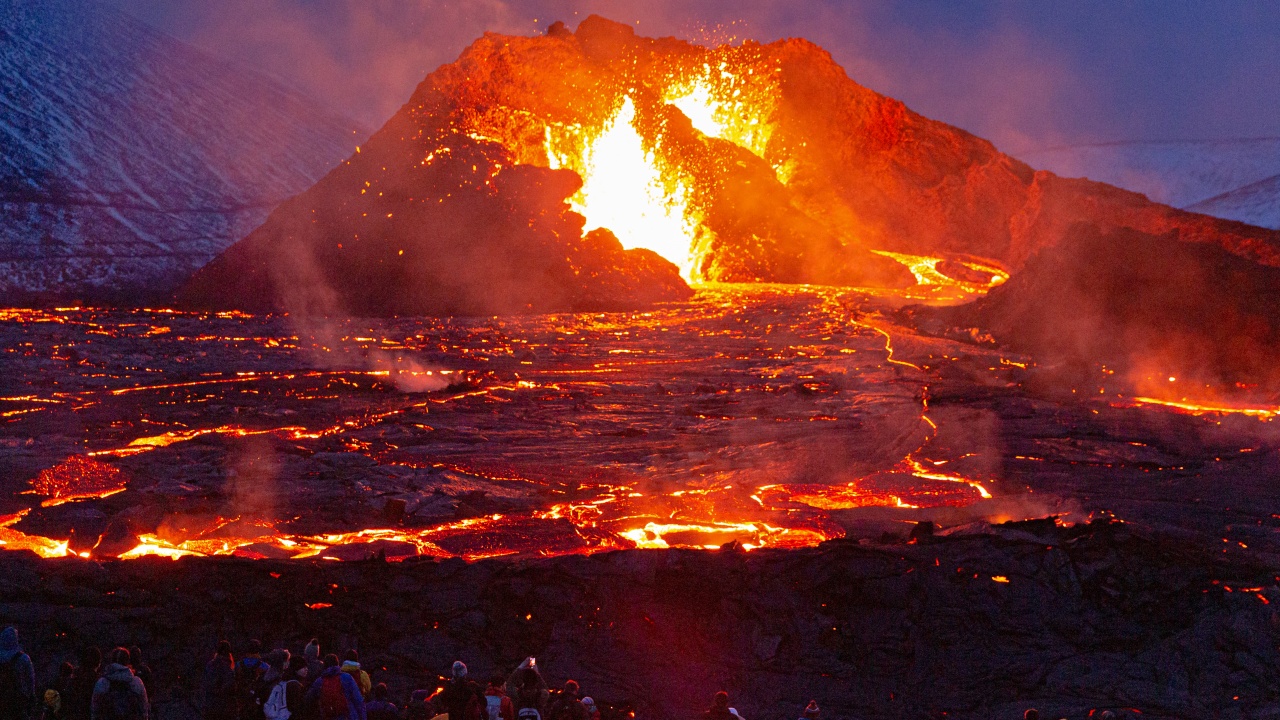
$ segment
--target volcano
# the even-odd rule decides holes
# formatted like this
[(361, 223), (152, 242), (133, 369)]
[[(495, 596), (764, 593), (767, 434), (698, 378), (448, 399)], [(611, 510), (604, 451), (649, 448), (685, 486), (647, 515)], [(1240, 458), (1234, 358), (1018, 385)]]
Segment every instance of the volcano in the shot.
[[(1161, 278), (1194, 275), (1214, 302), (1245, 307), (1249, 287), (1265, 282), (1280, 263), (1280, 233), (1179, 210), (1104, 184), (1037, 171), (963, 130), (926, 118), (852, 81), (823, 49), (800, 39), (709, 48), (670, 38), (639, 38), (630, 27), (592, 16), (572, 32), (559, 23), (539, 38), (488, 34), (425, 79), (404, 107), (355, 154), (311, 189), (277, 209), (266, 223), (197, 274), (179, 295), (185, 307), (289, 310), (370, 315), (472, 314), (635, 307), (688, 295), (685, 281), (793, 283), (885, 288), (948, 284), (985, 292), (1013, 273), (1049, 273), (1003, 292), (1033, 283), (1046, 298), (1095, 268), (1084, 262), (1031, 263), (1029, 258), (1073, 242), (1077, 227), (1122, 240), (1124, 262), (1150, 268), (1152, 283), (1106, 285), (1081, 327), (1116, 327), (1118, 338), (1136, 337), (1137, 316), (1095, 317), (1112, 300), (1147, 305)], [(1041, 332), (1021, 334), (1012, 316), (987, 313), (980, 322), (1000, 329), (1000, 338), (1034, 351), (1057, 352)], [(1276, 324), (1270, 306), (1221, 318), (1214, 333), (1263, 337), (1244, 324)], [(1167, 358), (1170, 371), (1201, 360), (1164, 342), (1127, 349)], [(1228, 262), (1244, 283), (1211, 284), (1215, 263)], [(1272, 332), (1249, 353), (1276, 347)], [(1037, 315), (1042, 327), (1064, 319)]]

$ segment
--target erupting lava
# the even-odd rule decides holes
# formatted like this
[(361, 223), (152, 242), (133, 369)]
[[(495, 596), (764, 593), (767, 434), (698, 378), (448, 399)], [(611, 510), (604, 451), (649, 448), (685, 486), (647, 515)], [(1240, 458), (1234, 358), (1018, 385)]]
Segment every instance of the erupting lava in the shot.
[[(679, 267), (683, 276), (689, 279), (693, 264), (691, 254), (693, 222), (687, 200), (688, 190), (680, 179), (659, 169), (654, 153), (644, 147), (644, 141), (635, 128), (635, 107), (631, 97), (624, 97), (619, 109), (594, 136), (585, 139), (578, 133), (547, 127), (547, 148), (550, 168), (572, 168), (583, 180), (583, 186), (571, 199), (573, 209), (586, 217), (586, 231), (602, 228), (611, 230), (626, 249), (641, 248), (652, 250)], [(577, 153), (559, 148), (578, 148)]]
[[(625, 248), (642, 248), (654, 251), (680, 268), (682, 277), (695, 281), (705, 279), (699, 259), (708, 249), (698, 241), (705, 233), (707, 193), (698, 186), (707, 183), (706, 169), (693, 166), (679, 148), (684, 140), (670, 135), (667, 129), (673, 118), (651, 109), (652, 118), (640, 118), (632, 94), (624, 94), (613, 113), (598, 127), (552, 123), (545, 127), (547, 166), (574, 170), (583, 180), (582, 188), (570, 199), (573, 209), (586, 217), (586, 231), (602, 228), (612, 231)], [(661, 96), (660, 105), (678, 110), (699, 134), (736, 145), (763, 160), (771, 134), (776, 84), (755, 82), (755, 67), (745, 66), (741, 77), (730, 69), (729, 60), (722, 60), (715, 69), (707, 63), (696, 73), (688, 76), (677, 69), (663, 79), (663, 87), (647, 90)], [(492, 133), (494, 128), (484, 127), (479, 133)]]

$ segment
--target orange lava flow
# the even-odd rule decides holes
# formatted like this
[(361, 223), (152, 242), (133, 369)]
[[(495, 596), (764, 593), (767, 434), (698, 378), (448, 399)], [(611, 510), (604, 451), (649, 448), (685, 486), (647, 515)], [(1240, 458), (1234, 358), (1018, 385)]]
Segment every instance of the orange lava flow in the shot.
[(41, 557), (49, 558), (54, 557), (65, 557), (69, 553), (67, 541), (58, 541), (35, 535), (31, 535), (15, 530), (11, 526), (17, 523), (28, 513), (24, 511), (19, 513), (0, 517), (0, 548), (8, 550), (24, 550), (33, 552)]
[(74, 456), (53, 467), (43, 470), (31, 482), (31, 489), (26, 492), (47, 497), (41, 504), (44, 508), (75, 501), (107, 497), (126, 490), (126, 480), (120, 470), (108, 464), (83, 456)]
[(1196, 415), (1219, 414), (1236, 414), (1259, 418), (1265, 420), (1270, 420), (1280, 416), (1280, 407), (1267, 407), (1259, 406), (1251, 407), (1237, 406), (1213, 403), (1197, 403), (1184, 400), (1176, 401), (1145, 397), (1133, 397), (1133, 402), (1139, 405), (1154, 405), (1170, 408), (1187, 413)]

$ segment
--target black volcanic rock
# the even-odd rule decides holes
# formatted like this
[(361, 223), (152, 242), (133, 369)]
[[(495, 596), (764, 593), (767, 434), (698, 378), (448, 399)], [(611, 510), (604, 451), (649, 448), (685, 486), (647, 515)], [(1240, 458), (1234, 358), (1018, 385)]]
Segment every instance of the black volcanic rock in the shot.
[(815, 697), (825, 716), (839, 718), (1019, 717), (1028, 706), (1054, 717), (1083, 717), (1099, 709), (1137, 708), (1146, 717), (1270, 717), (1280, 703), (1272, 669), (1279, 661), (1274, 557), (1229, 555), (1125, 524), (1101, 522), (1065, 528), (1046, 523), (985, 527), (905, 544), (828, 543), (819, 548), (784, 552), (632, 551), (531, 561), (347, 562), (183, 558), (98, 562), (73, 558), (43, 562), (25, 554), (0, 552), (0, 623), (17, 625), (42, 682), (83, 645), (140, 644), (156, 673), (151, 693), (158, 717), (195, 717), (201, 668), (223, 637), (238, 651), (252, 638), (297, 652), (314, 636), (325, 653), (358, 646), (363, 666), (401, 702), (416, 688), (433, 688), (458, 658), (477, 676), (509, 671), (531, 654), (552, 686), (572, 677), (605, 708), (605, 717), (688, 718), (703, 709), (714, 691), (725, 688), (744, 717), (796, 714)]
[(691, 294), (674, 265), (646, 250), (625, 251), (607, 230), (583, 235), (583, 217), (569, 211), (566, 200), (581, 184), (574, 173), (514, 164), (503, 148), (446, 129), (414, 131), (402, 112), (353, 157), (307, 192), (281, 206), (262, 227), (196, 274), (179, 295), (186, 306), (368, 315), (439, 315), (630, 309)]
[(277, 203), (309, 186), (350, 153), (365, 131), (275, 82), (179, 42), (104, 3), (87, 0), (9, 0), (0, 11), (0, 173), (0, 301), (8, 303), (76, 299), (133, 303), (162, 301), (193, 272), (262, 222)]
[(1280, 382), (1276, 359), (1280, 346), (1280, 268), (1255, 263), (1210, 243), (1181, 242), (1173, 235), (1153, 235), (1126, 229), (1105, 230), (1091, 225), (1076, 225), (1061, 244), (1040, 250), (1009, 281), (972, 305), (955, 311), (958, 323), (976, 325), (991, 332), (1002, 343), (1033, 354), (1043, 362), (1082, 365), (1101, 363), (1125, 370), (1140, 389), (1149, 375), (1164, 384), (1168, 375), (1182, 379), (1176, 388)]

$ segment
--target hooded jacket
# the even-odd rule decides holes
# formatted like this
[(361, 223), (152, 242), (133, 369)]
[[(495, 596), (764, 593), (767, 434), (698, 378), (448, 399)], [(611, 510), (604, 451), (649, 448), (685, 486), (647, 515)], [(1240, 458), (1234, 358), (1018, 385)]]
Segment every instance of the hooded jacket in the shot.
[[(481, 720), (515, 720), (515, 709), (511, 700), (501, 687), (495, 687), (491, 685), (485, 690), (486, 708)], [(498, 717), (494, 718), (493, 708), (496, 703)], [(488, 699), (497, 698), (496, 702)]]
[(366, 714), (363, 699), (355, 680), (350, 674), (342, 672), (338, 666), (333, 666), (325, 669), (311, 686), (307, 693), (306, 700), (306, 705), (313, 705), (319, 702), (323, 683), (326, 678), (337, 676), (340, 680), (342, 689), (347, 700), (349, 720), (366, 720)]
[(34, 668), (29, 656), (22, 652), (19, 642), (17, 628), (7, 627), (0, 634), (0, 663), (12, 663), (21, 696), (18, 702), (25, 714), (20, 714), (16, 717), (23, 718), (30, 717), (35, 707), (36, 698), (35, 693)]
[(127, 684), (131, 693), (137, 696), (141, 720), (149, 720), (149, 704), (145, 687), (141, 679), (134, 675), (130, 667), (116, 663), (111, 663), (106, 666), (102, 676), (95, 685), (91, 701), (91, 719), (96, 720), (100, 717), (101, 703), (108, 692), (113, 682)]
[(341, 671), (351, 675), (357, 682), (357, 684), (363, 696), (368, 696), (372, 687), (371, 679), (368, 673), (362, 670), (360, 663), (355, 661), (347, 660), (342, 663), (340, 667)]

